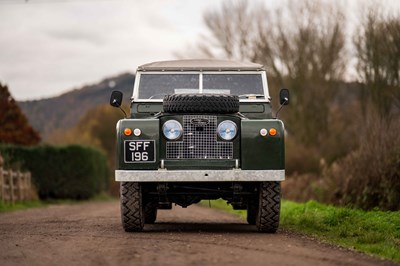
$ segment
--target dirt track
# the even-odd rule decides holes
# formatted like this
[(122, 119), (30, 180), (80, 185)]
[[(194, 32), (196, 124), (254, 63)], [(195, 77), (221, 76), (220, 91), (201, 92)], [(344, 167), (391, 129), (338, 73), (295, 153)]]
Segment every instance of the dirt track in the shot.
[(365, 255), (323, 244), (311, 239), (280, 230), (276, 235), (255, 233), (254, 227), (248, 225), (241, 219), (214, 209), (196, 206), (192, 206), (187, 209), (176, 207), (171, 211), (160, 211), (156, 225), (146, 225), (144, 233), (126, 233), (121, 229), (118, 202), (98, 202), (75, 205), (64, 205), (0, 214), (0, 265), (136, 265), (334, 265), (397, 265), (391, 262), (379, 260)]

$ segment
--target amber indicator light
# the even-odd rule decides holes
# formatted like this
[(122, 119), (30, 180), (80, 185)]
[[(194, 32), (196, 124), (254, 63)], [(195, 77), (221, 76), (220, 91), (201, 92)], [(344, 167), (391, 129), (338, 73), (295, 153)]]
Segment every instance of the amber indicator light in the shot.
[(124, 133), (127, 137), (128, 136), (132, 135), (132, 130), (130, 128), (126, 128), (124, 129)]
[(271, 128), (270, 130), (269, 128), (269, 135), (271, 136), (275, 136), (277, 134), (277, 130), (275, 128)]

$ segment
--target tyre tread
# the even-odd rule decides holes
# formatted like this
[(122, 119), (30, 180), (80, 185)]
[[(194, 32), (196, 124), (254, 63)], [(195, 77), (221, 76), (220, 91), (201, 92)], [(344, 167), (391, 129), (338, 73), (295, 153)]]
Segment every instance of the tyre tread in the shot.
[(163, 108), (164, 112), (171, 113), (219, 113), (223, 114), (232, 113), (237, 113), (239, 110), (239, 100), (238, 96), (234, 95), (216, 94), (172, 94), (164, 97), (163, 102)]
[(256, 224), (258, 231), (270, 233), (275, 233), (279, 227), (280, 213), (280, 197), (281, 191), (280, 182), (262, 182), (260, 186), (259, 197), (259, 204), (258, 213), (256, 221)]
[(139, 183), (135, 182), (121, 182), (120, 188), (121, 212), (121, 218), (123, 227), (126, 232), (135, 232), (143, 230), (144, 223), (144, 219), (142, 201), (141, 188)]

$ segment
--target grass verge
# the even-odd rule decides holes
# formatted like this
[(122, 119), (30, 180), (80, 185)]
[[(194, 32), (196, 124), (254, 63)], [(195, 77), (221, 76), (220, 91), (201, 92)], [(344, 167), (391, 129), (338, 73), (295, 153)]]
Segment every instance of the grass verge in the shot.
[[(390, 259), (400, 263), (400, 211), (394, 212), (385, 212), (376, 210), (370, 211), (326, 205), (311, 201), (304, 203), (297, 203), (289, 201), (282, 201), (280, 227), (310, 235), (334, 244)], [(222, 200), (211, 201), (211, 207), (220, 208), (245, 218), (246, 216), (246, 211), (234, 210)], [(208, 205), (207, 200), (203, 204)]]
[(43, 207), (56, 204), (77, 204), (85, 202), (111, 201), (116, 199), (112, 197), (106, 193), (101, 193), (88, 200), (81, 200), (59, 199), (54, 199), (46, 200), (40, 201), (42, 200), (23, 201), (12, 203), (7, 203), (0, 201), (0, 213), (2, 212), (6, 212), (26, 209), (33, 208)]
[(33, 200), (35, 201), (26, 201), (13, 203), (9, 203), (1, 202), (0, 200), (0, 212), (5, 212), (19, 210), (31, 208), (34, 208), (46, 206), (47, 205), (43, 202), (38, 200)]

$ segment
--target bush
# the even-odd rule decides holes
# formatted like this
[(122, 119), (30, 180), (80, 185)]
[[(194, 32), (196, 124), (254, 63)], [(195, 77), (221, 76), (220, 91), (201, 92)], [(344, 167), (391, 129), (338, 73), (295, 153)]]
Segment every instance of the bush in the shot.
[(104, 154), (93, 148), (86, 147), (75, 145), (59, 147), (46, 145), (34, 147), (26, 147), (6, 145), (0, 147), (0, 153), (5, 157), (6, 166), (13, 168), (20, 168), (31, 172), (33, 182), (37, 189), (40, 199), (47, 199), (52, 198), (57, 199), (87, 199), (106, 189), (107, 185), (107, 160)]
[[(346, 205), (351, 205), (367, 209), (371, 209), (377, 207), (384, 210), (400, 210), (400, 134), (400, 125), (398, 118), (390, 120), (381, 120), (378, 115), (373, 115), (366, 121), (364, 130), (360, 130), (360, 144), (359, 148), (324, 171), (322, 178), (330, 180), (336, 184), (336, 190), (335, 195), (331, 195), (331, 202)], [(325, 191), (332, 194), (335, 191), (326, 187)]]
[(307, 173), (319, 174), (320, 170), (320, 156), (317, 149), (314, 147), (309, 147), (298, 141), (294, 137), (289, 135), (289, 136), (285, 138), (285, 156), (286, 174), (290, 176), (293, 175), (299, 175)]

